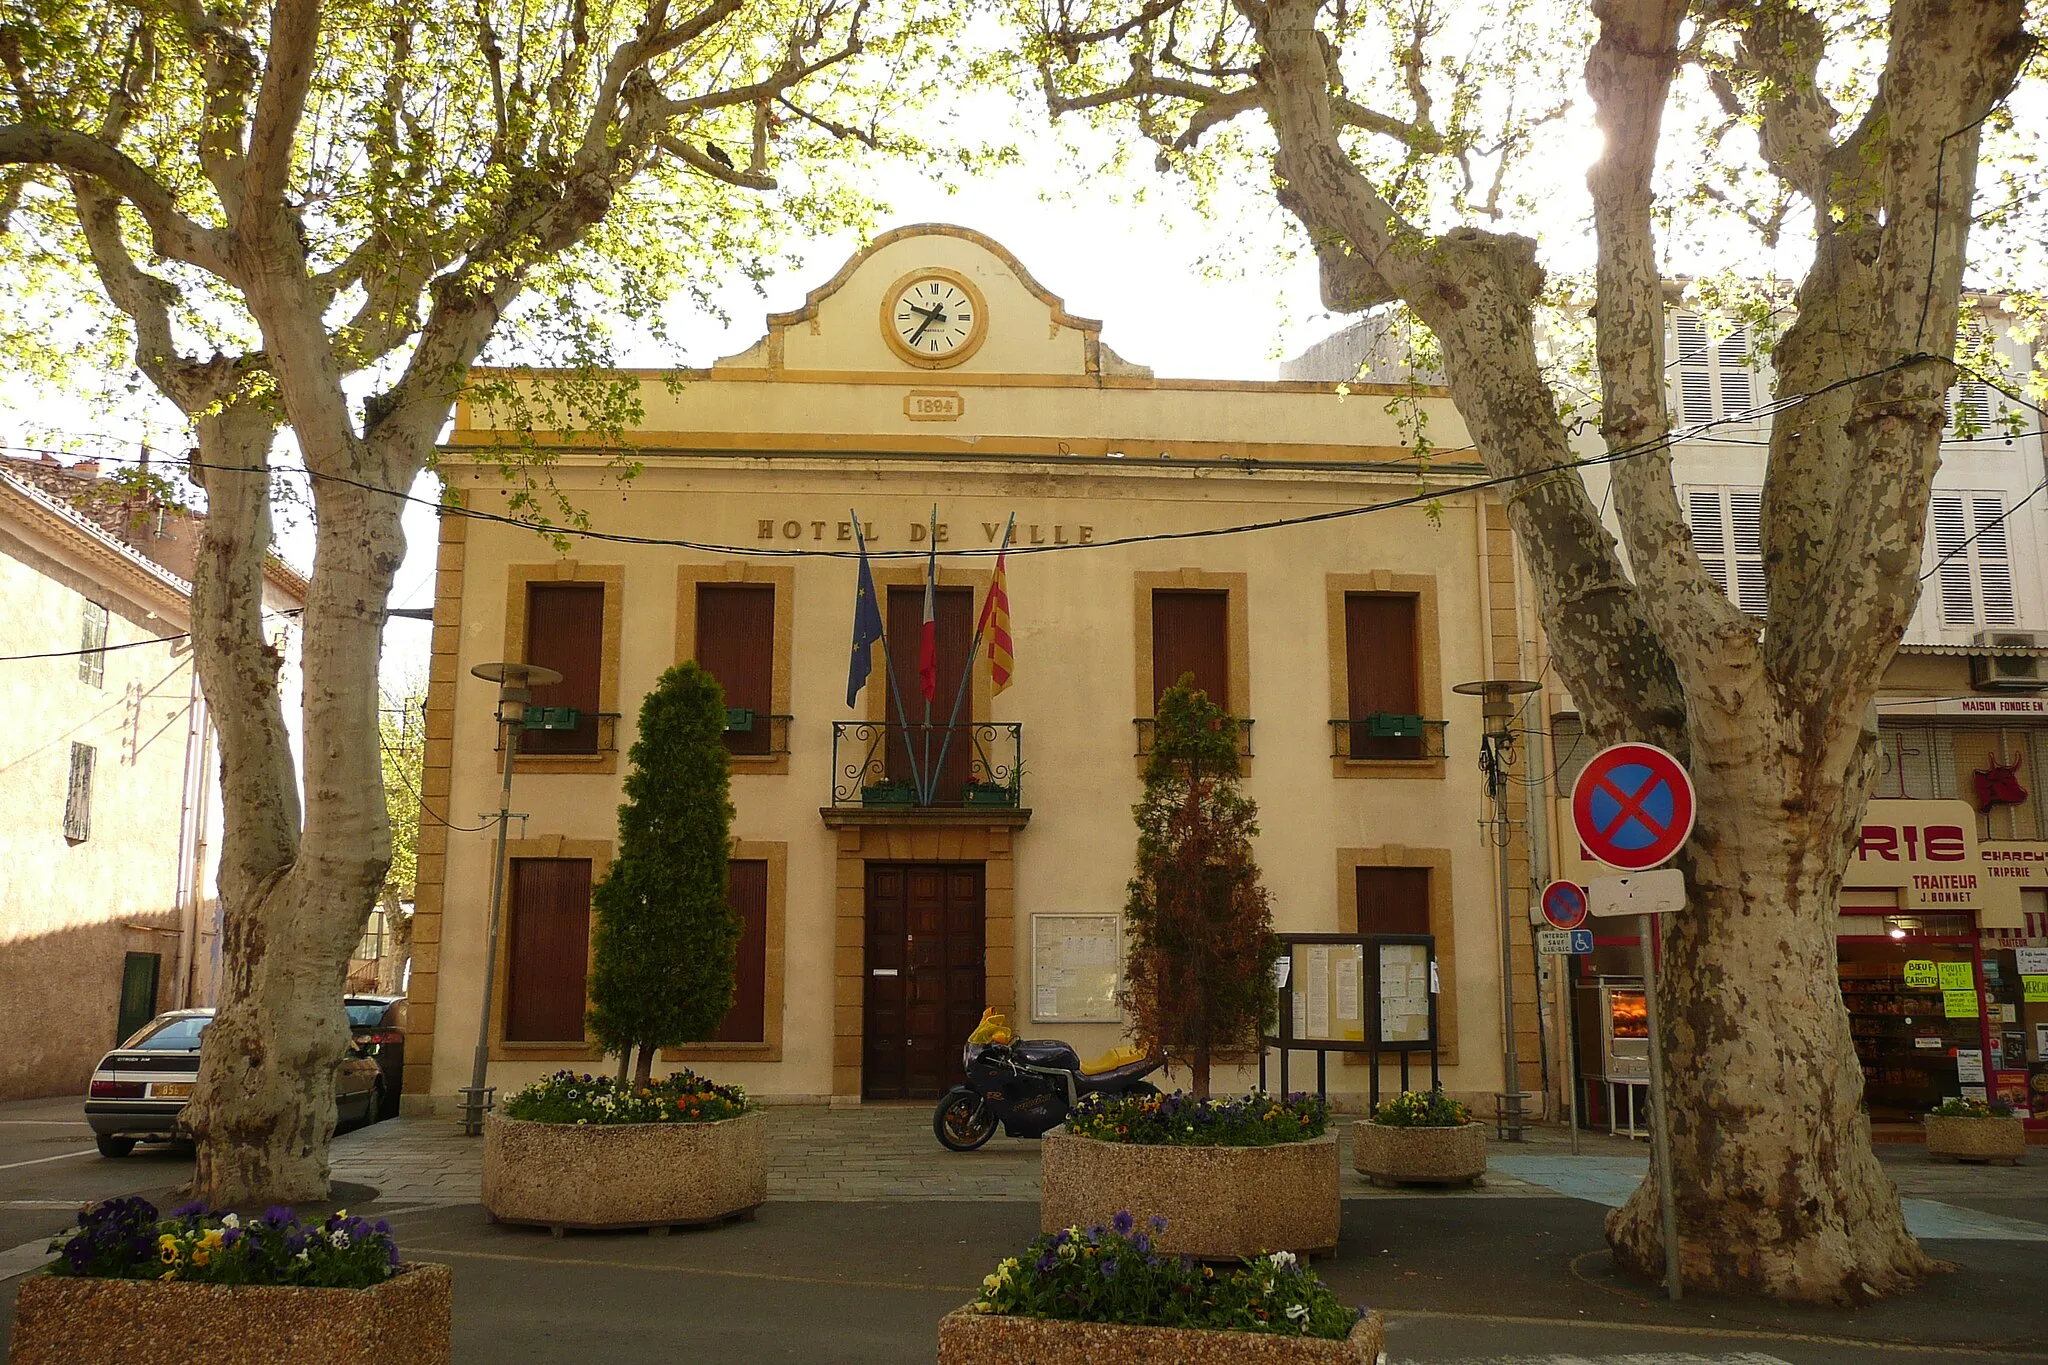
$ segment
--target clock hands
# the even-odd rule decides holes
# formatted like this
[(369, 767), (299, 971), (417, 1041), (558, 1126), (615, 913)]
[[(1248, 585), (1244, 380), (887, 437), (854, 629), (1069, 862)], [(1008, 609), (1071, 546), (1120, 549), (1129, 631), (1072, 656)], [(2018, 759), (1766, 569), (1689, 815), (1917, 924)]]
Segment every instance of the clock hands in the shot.
[(919, 307), (913, 303), (909, 305), (911, 311), (922, 316), (923, 320), (908, 339), (908, 344), (914, 346), (922, 336), (926, 329), (935, 323), (943, 323), (947, 320), (944, 310), (938, 307), (927, 310)]

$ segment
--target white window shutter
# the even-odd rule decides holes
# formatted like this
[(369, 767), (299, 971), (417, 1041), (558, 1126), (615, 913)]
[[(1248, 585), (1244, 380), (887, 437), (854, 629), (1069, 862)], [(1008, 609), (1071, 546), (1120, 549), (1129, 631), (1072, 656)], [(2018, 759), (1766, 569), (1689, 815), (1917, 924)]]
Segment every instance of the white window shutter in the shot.
[(1931, 518), (1943, 623), (1951, 626), (1976, 625), (1975, 596), (1972, 586), (1967, 542), (1969, 536), (1963, 499), (1959, 495), (1935, 494), (1931, 502)]
[(2005, 511), (2003, 498), (1997, 495), (1976, 495), (1972, 499), (1975, 540), (1972, 547), (1981, 606), (1981, 624), (1988, 626), (2012, 626), (2017, 619), (2007, 537), (2004, 523)]
[(1725, 595), (1729, 589), (1728, 558), (1728, 538), (1725, 530), (1720, 489), (1691, 487), (1687, 492), (1687, 514), (1695, 549), (1710, 577)]
[(1674, 337), (1678, 363), (1680, 420), (1687, 425), (1702, 424), (1714, 420), (1713, 366), (1705, 324), (1697, 314), (1680, 312), (1674, 315)]
[(1732, 557), (1735, 569), (1735, 589), (1732, 600), (1746, 613), (1760, 615), (1767, 613), (1768, 597), (1763, 555), (1761, 523), (1761, 489), (1729, 489), (1727, 493), (1730, 517)]
[(1754, 392), (1749, 329), (1744, 325), (1739, 325), (1719, 344), (1717, 376), (1719, 391), (1718, 413), (1723, 418), (1744, 418), (1754, 406)]

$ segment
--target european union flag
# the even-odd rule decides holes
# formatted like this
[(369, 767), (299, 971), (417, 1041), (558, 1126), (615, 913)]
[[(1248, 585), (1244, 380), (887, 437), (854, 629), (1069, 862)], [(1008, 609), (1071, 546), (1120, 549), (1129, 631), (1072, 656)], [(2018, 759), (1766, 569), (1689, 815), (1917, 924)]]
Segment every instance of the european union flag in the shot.
[(859, 519), (856, 513), (853, 522), (859, 550), (857, 586), (847, 693), (847, 706), (853, 707), (871, 672), (871, 646), (884, 637), (884, 624)]

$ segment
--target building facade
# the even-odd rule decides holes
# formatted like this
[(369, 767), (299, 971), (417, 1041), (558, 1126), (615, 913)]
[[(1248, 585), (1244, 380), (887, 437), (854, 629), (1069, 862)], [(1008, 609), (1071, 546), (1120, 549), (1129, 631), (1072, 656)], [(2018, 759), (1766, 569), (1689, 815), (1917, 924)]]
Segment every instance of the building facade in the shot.
[[(12, 1043), (0, 1065), (0, 1100), (82, 1090), (100, 1056), (161, 1009), (211, 1003), (218, 970), (218, 903), (213, 887), (219, 844), (218, 765), (188, 641), (190, 584), (146, 551), (197, 538), (191, 519), (138, 503), (89, 464), (10, 460), (0, 467), (0, 634), (15, 657), (0, 663), (0, 704), (11, 721), (0, 745), (0, 798), (12, 814), (0, 831), (0, 1021)], [(284, 681), (295, 693), (296, 617), (305, 586), (290, 570), (275, 564), (266, 584), (267, 621), (288, 661)]]
[[(1444, 1084), (1475, 1098), (1503, 1088), (1500, 926), (1476, 755), (1479, 705), (1454, 683), (1519, 673), (1531, 629), (1500, 504), (1465, 487), (1476, 468), (1409, 462), (1384, 393), (1320, 383), (1173, 381), (1121, 360), (997, 243), (966, 229), (926, 226), (885, 233), (743, 353), (681, 378), (639, 375), (630, 483), (609, 476), (616, 449), (567, 433), (543, 436), (556, 481), (597, 533), (552, 539), (506, 522), (506, 483), (485, 453), (518, 439), (480, 402), (464, 406), (440, 466), (467, 515), (443, 514), (405, 1090), (413, 1112), (453, 1105), (486, 1024), (492, 1083), (502, 1091), (556, 1069), (605, 1066), (583, 1031), (592, 884), (605, 875), (639, 702), (665, 668), (694, 657), (722, 680), (733, 719), (732, 900), (744, 923), (737, 1002), (718, 1037), (669, 1058), (771, 1098), (833, 1102), (932, 1097), (958, 1076), (960, 1047), (985, 1005), (1003, 1008), (1026, 1036), (1062, 1036), (1088, 1056), (1125, 1041), (1116, 995), (1143, 749), (1158, 691), (1185, 673), (1247, 723), (1246, 791), (1261, 805), (1257, 855), (1281, 931), (1434, 933)], [(535, 704), (576, 709), (575, 729), (525, 731), (515, 770), (507, 890), (491, 1014), (482, 1018), (494, 842), (475, 813), (494, 809), (501, 775), (492, 686), (470, 670), (496, 660), (542, 663), (564, 674)], [(997, 551), (1014, 516), (1007, 582), (1016, 673), (996, 696), (984, 661), (966, 669)], [(858, 534), (870, 549), (886, 634), (864, 691), (848, 701)], [(925, 729), (915, 646), (935, 538), (939, 700)], [(1367, 1068), (1332, 1058), (1328, 1086), (1343, 1097), (1367, 1090)], [(1459, 423), (1441, 391), (1420, 397), (1440, 432)], [(1341, 985), (1319, 1007), (1362, 1013)], [(1518, 1017), (1535, 1077), (1536, 1018)], [(1516, 896), (1526, 897), (1526, 848), (1516, 843)], [(1218, 1087), (1258, 1079), (1250, 1058)]]

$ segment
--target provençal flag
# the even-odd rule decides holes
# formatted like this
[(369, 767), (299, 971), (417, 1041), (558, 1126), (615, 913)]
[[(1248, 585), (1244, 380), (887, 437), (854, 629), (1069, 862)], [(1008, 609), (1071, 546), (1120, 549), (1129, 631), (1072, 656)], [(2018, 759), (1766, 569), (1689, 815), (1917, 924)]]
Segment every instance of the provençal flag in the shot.
[(992, 682), (992, 695), (999, 695), (1010, 683), (1014, 666), (1006, 582), (1006, 547), (999, 555), (985, 599), (977, 633), (985, 638)]
[(919, 669), (920, 691), (927, 704), (936, 700), (938, 663), (937, 655), (935, 598), (936, 590), (936, 506), (934, 506), (928, 529), (929, 556), (919, 643)]
[(859, 548), (857, 583), (846, 705), (853, 706), (871, 671), (871, 646), (884, 637), (884, 626), (859, 519), (856, 513), (853, 523)]

